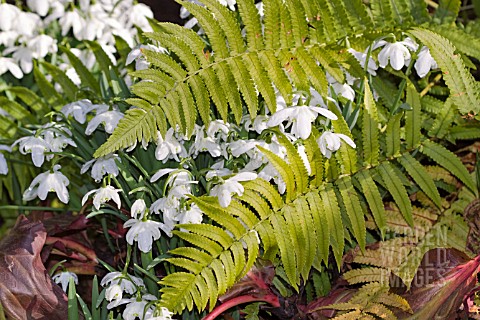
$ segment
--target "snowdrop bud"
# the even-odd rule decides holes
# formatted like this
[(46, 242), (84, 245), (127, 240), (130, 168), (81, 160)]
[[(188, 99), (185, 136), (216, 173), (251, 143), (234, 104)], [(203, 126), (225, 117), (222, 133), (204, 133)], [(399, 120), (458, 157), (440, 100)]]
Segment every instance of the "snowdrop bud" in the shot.
[(52, 278), (54, 282), (61, 285), (64, 292), (67, 292), (67, 290), (69, 283), (70, 279), (73, 278), (75, 284), (78, 284), (78, 278), (76, 274), (68, 271), (64, 271), (66, 272), (60, 272), (54, 275)]

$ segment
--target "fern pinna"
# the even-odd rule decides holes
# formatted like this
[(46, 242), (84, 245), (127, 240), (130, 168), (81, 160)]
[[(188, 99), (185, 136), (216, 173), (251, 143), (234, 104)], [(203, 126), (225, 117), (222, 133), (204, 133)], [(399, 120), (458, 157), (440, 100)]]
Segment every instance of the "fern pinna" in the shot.
[[(310, 177), (295, 146), (279, 132), (274, 132), (287, 151), (287, 162), (268, 150), (257, 147), (278, 171), (286, 185), (286, 192), (282, 196), (272, 184), (260, 179), (245, 183), (243, 196), (235, 198), (227, 208), (222, 208), (215, 197), (191, 197), (193, 201), (215, 224), (184, 225), (173, 233), (193, 246), (173, 249), (171, 263), (187, 271), (171, 273), (161, 280), (161, 304), (177, 312), (196, 306), (200, 310), (214, 307), (217, 297), (248, 271), (258, 256), (274, 261), (279, 256), (290, 284), (297, 290), (302, 280), (307, 280), (311, 266), (319, 269), (322, 261), (327, 262), (330, 247), (339, 266), (347, 239), (356, 241), (363, 250), (366, 243), (365, 213), (370, 211), (380, 232), (385, 230), (387, 219), (382, 199), (388, 192), (408, 224), (414, 223), (409, 193), (414, 185), (439, 206), (441, 201), (436, 185), (420, 161), (424, 158), (430, 159), (447, 169), (472, 190), (475, 186), (466, 169), (455, 155), (434, 140), (439, 136), (449, 136), (452, 140), (479, 136), (478, 130), (467, 130), (469, 134), (461, 134), (467, 123), (454, 117), (450, 111), (455, 105), (455, 113), (479, 112), (478, 86), (457, 49), (475, 57), (461, 39), (463, 32), (451, 25), (456, 8), (442, 2), (434, 18), (429, 15), (424, 0), (372, 0), (368, 5), (359, 0), (325, 1), (283, 0), (263, 0), (264, 17), (260, 17), (253, 0), (238, 0), (238, 12), (232, 12), (214, 0), (203, 0), (201, 5), (178, 1), (198, 19), (207, 39), (190, 30), (168, 23), (153, 26), (156, 31), (145, 35), (170, 50), (168, 54), (143, 50), (151, 68), (131, 73), (142, 80), (131, 88), (136, 97), (127, 100), (132, 106), (114, 133), (95, 155), (101, 156), (141, 141), (152, 141), (158, 129), (164, 136), (169, 127), (179, 128), (187, 137), (192, 136), (196, 122), (206, 124), (218, 118), (239, 123), (244, 113), (253, 118), (265, 107), (274, 114), (279, 94), (290, 106), (294, 92), (310, 92), (311, 86), (325, 98), (329, 93), (327, 73), (340, 83), (345, 83), (346, 73), (363, 79), (356, 100), (338, 107), (330, 101), (329, 109), (337, 114), (338, 120), (332, 121), (333, 130), (357, 140), (357, 150), (343, 144), (331, 159), (324, 158), (316, 142), (320, 134), (315, 131), (303, 142), (311, 168)], [(367, 52), (367, 57), (376, 55), (370, 45), (375, 40), (398, 36), (404, 32), (426, 45), (443, 72), (442, 76), (450, 91), (445, 102), (428, 95), (430, 85), (420, 91), (410, 79), (411, 62), (406, 75), (386, 69), (403, 80), (398, 84), (372, 78), (348, 50), (352, 48)], [(456, 31), (435, 30), (438, 21)], [(442, 113), (431, 112), (431, 104), (442, 105)], [(424, 117), (430, 110), (434, 124)], [(381, 97), (376, 103), (373, 91)]]

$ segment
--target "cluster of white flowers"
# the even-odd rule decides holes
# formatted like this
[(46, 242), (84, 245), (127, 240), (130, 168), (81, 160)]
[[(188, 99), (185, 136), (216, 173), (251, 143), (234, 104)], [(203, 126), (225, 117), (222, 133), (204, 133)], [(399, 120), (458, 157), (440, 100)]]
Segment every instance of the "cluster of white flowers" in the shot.
[[(145, 293), (145, 286), (143, 280), (130, 274), (119, 272), (110, 272), (101, 280), (101, 285), (105, 287), (105, 299), (110, 302), (107, 306), (108, 310), (114, 308), (120, 305), (126, 305), (122, 315), (124, 320), (134, 320), (138, 318), (148, 320), (171, 320), (172, 313), (167, 309), (162, 307), (158, 309), (150, 302), (158, 300), (155, 296), (147, 293)], [(125, 292), (130, 297), (124, 297)]]
[[(71, 34), (75, 39), (81, 41), (86, 40), (95, 41), (100, 44), (109, 57), (115, 62), (115, 36), (122, 37), (131, 48), (137, 44), (137, 27), (144, 31), (152, 31), (147, 18), (153, 18), (153, 14), (150, 8), (143, 4), (134, 4), (134, 0), (103, 0), (99, 1), (81, 0), (78, 7), (72, 0), (26, 0), (27, 6), (30, 11), (23, 11), (16, 6), (5, 3), (0, 4), (0, 49), (2, 53), (0, 57), (0, 76), (8, 71), (15, 77), (19, 79), (33, 70), (33, 59), (42, 59), (58, 51), (57, 41)], [(95, 56), (90, 52), (73, 48), (72, 52), (90, 69), (95, 62)], [(62, 56), (64, 63), (60, 64), (60, 68), (67, 69), (67, 74), (77, 85), (80, 81), (74, 70), (68, 63), (68, 58)]]

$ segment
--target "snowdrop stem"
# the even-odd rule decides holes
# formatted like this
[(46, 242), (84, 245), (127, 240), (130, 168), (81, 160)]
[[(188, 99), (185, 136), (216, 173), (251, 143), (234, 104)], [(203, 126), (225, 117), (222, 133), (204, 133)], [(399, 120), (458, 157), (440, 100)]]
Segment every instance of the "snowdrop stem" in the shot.
[(400, 84), (399, 89), (396, 96), (393, 104), (393, 108), (391, 112), (391, 115), (395, 115), (400, 107), (401, 106), (400, 101), (401, 98), (403, 94), (409, 76), (410, 76), (413, 65), (414, 65), (415, 59), (420, 51), (422, 47), (420, 45), (415, 54), (411, 56), (410, 62), (405, 73), (405, 77)]
[(58, 155), (62, 156), (56, 162), (62, 158), (63, 157), (70, 157), (70, 158), (79, 160), (83, 162), (87, 161), (82, 157), (81, 156), (66, 152), (47, 152), (47, 151), (43, 153), (46, 155), (50, 155), (50, 154), (54, 155)]
[(127, 274), (128, 266), (129, 266), (131, 257), (132, 249), (131, 245), (127, 244), (127, 253), (125, 265), (123, 271), (124, 274)]

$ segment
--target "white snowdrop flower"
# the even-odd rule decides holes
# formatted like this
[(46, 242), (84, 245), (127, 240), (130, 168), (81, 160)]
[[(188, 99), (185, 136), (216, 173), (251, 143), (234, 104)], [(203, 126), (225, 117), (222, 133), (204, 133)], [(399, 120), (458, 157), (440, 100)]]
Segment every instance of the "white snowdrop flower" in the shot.
[[(351, 48), (350, 47), (347, 51), (351, 53), (356, 59), (358, 61), (359, 61), (362, 67), (365, 67), (365, 65), (367, 57), (368, 49), (364, 52), (360, 52), (355, 50)], [(378, 67), (374, 59), (370, 56), (369, 59), (367, 67), (367, 72), (374, 76), (376, 76), (376, 71)]]
[(154, 310), (149, 309), (145, 314), (145, 320), (172, 320), (172, 317), (173, 313), (168, 310), (168, 309), (164, 307), (160, 307), (160, 309), (159, 310), (158, 307)]
[(128, 274), (124, 274), (117, 271), (107, 273), (101, 281), (102, 286), (108, 285), (112, 286), (115, 285), (119, 285), (122, 291), (130, 294), (134, 294), (137, 290), (138, 287), (145, 287), (144, 283), (142, 279)]
[(269, 119), (269, 117), (265, 115), (257, 115), (253, 121), (253, 123), (249, 116), (247, 114), (244, 124), (244, 128), (249, 131), (255, 131), (259, 134), (261, 134), (264, 130), (268, 128), (267, 123)]
[(278, 188), (279, 191), (282, 195), (286, 190), (286, 185), (283, 179), (277, 169), (270, 163), (269, 163), (259, 172), (258, 177), (263, 179), (267, 181), (271, 181), (273, 179)]
[(46, 17), (43, 20), (45, 24), (45, 25), (49, 25), (51, 22), (56, 21), (60, 18), (64, 16), (65, 12), (65, 8), (64, 4), (59, 1), (53, 1), (50, 5), (50, 14)]
[(70, 103), (62, 107), (61, 111), (67, 118), (71, 115), (73, 115), (74, 119), (81, 124), (85, 123), (86, 119), (87, 113), (90, 112), (92, 105), (91, 101), (87, 99), (83, 99), (75, 102)]
[[(206, 132), (208, 137), (215, 139), (216, 138), (219, 138), (225, 141), (227, 139), (229, 131), (230, 124), (229, 123), (225, 124), (223, 120), (215, 120), (210, 122), (209, 126)], [(216, 137), (217, 133), (220, 133), (218, 137)]]
[(4, 31), (8, 31), (12, 29), (15, 25), (17, 20), (17, 18), (21, 11), (16, 6), (9, 4), (5, 3), (1, 3), (3, 4), (0, 4), (0, 30)]
[(25, 155), (31, 152), (33, 164), (37, 167), (41, 167), (45, 160), (45, 154), (43, 153), (50, 151), (50, 147), (48, 143), (41, 137), (30, 136), (28, 137), (24, 137), (20, 138), (13, 143), (12, 147), (19, 143), (19, 150), (21, 154)]
[(69, 11), (63, 14), (59, 19), (59, 23), (62, 27), (62, 36), (66, 36), (70, 29), (73, 29), (73, 34), (77, 40), (82, 40), (82, 33), (86, 23), (85, 19), (81, 17), (78, 10), (74, 9), (73, 11)]
[(213, 170), (209, 170), (205, 176), (207, 180), (207, 181), (212, 179), (214, 177), (220, 177), (229, 175), (233, 174), (233, 171), (229, 169), (224, 167), (224, 160), (222, 160), (211, 166), (211, 169)]
[(113, 200), (117, 205), (118, 209), (121, 209), (121, 204), (120, 197), (118, 193), (122, 191), (121, 189), (116, 189), (109, 185), (108, 186), (97, 189), (92, 190), (86, 193), (82, 199), (82, 206), (84, 205), (90, 195), (94, 194), (93, 204), (96, 209), (99, 210), (101, 205), (108, 202), (108, 201)]
[(111, 111), (107, 111), (99, 113), (93, 118), (89, 122), (85, 131), (85, 135), (91, 135), (97, 128), (101, 124), (103, 124), (106, 132), (111, 134), (117, 126), (119, 121), (124, 117), (124, 114), (116, 109)]
[(159, 179), (165, 175), (175, 171), (179, 169), (168, 168), (164, 168), (159, 170), (151, 177), (150, 181), (152, 182), (156, 182)]
[(218, 197), (220, 205), (223, 207), (228, 207), (232, 199), (232, 194), (237, 194), (238, 196), (242, 196), (244, 191), (244, 187), (238, 181), (246, 181), (253, 180), (257, 178), (257, 174), (252, 172), (241, 172), (234, 176), (224, 181), (224, 182), (213, 187), (210, 192), (210, 195)]
[(3, 45), (8, 48), (14, 46), (15, 42), (19, 36), (17, 32), (13, 31), (2, 31), (4, 32), (0, 32), (0, 44)]
[(28, 8), (39, 15), (43, 17), (46, 16), (50, 8), (50, 1), (48, 0), (26, 0)]
[(195, 204), (192, 204), (189, 210), (185, 210), (178, 215), (178, 220), (180, 224), (199, 224), (202, 222), (203, 218), (203, 213), (201, 209)]
[(341, 145), (341, 139), (345, 141), (349, 145), (353, 148), (356, 148), (356, 145), (353, 140), (349, 137), (343, 134), (339, 134), (329, 131), (325, 131), (317, 140), (320, 150), (325, 157), (330, 158), (333, 152), (337, 151)]
[(219, 157), (222, 153), (222, 149), (220, 145), (212, 137), (205, 136), (204, 127), (196, 126), (195, 131), (195, 140), (190, 150), (190, 154), (191, 154), (197, 157), (198, 153), (208, 151), (212, 157)]
[(430, 70), (438, 68), (438, 66), (436, 62), (432, 56), (431, 56), (429, 48), (425, 46), (423, 46), (418, 55), (417, 61), (415, 62), (414, 67), (417, 72), (418, 76), (421, 78), (425, 77)]
[(157, 200), (151, 205), (150, 210), (155, 213), (161, 215), (159, 214), (163, 213), (163, 223), (161, 223), (160, 227), (164, 232), (167, 236), (172, 237), (172, 231), (176, 223), (178, 222), (179, 218), (178, 216), (180, 212), (180, 200), (177, 198), (169, 195), (166, 197), (164, 197)]
[(119, 305), (121, 300), (122, 300), (123, 295), (123, 291), (121, 286), (117, 284), (112, 284), (106, 288), (105, 295), (105, 299), (110, 302), (107, 306), (107, 310), (115, 307)]
[(80, 173), (83, 174), (87, 171), (92, 167), (91, 177), (97, 182), (101, 181), (105, 174), (111, 174), (116, 177), (119, 173), (119, 170), (115, 160), (121, 161), (117, 154), (109, 154), (109, 155), (95, 159), (90, 160), (83, 165)]
[(42, 20), (38, 15), (34, 13), (21, 11), (18, 16), (17, 21), (15, 29), (18, 33), (28, 37), (32, 37), (33, 35), (37, 34), (38, 30), (43, 28), (44, 24)]
[(270, 128), (279, 125), (284, 121), (288, 119), (289, 123), (286, 127), (292, 124), (291, 132), (295, 137), (303, 139), (307, 139), (311, 132), (312, 122), (317, 118), (319, 114), (329, 119), (333, 120), (337, 120), (337, 116), (332, 112), (327, 109), (319, 107), (309, 106), (296, 106), (290, 107), (281, 110), (272, 115), (267, 124)]
[(184, 158), (187, 154), (184, 146), (176, 139), (174, 129), (169, 127), (164, 139), (158, 131), (157, 133), (157, 147), (155, 151), (155, 155), (156, 159), (164, 163), (170, 159), (174, 159), (176, 162), (180, 162), (179, 156)]
[(409, 49), (416, 52), (418, 45), (409, 38), (404, 39), (406, 40), (390, 43), (383, 40), (376, 43), (373, 48), (375, 49), (379, 47), (384, 46), (378, 55), (378, 59), (380, 67), (385, 68), (390, 61), (390, 64), (394, 70), (399, 70), (408, 65), (411, 59), (411, 55)]
[[(10, 58), (2, 57), (0, 57), (0, 75), (2, 75), (8, 71), (12, 74), (15, 78), (20, 79), (23, 77), (23, 73), (19, 66), (17, 64), (14, 59)], [(1, 22), (1, 17), (0, 20)]]
[(42, 200), (45, 200), (49, 192), (55, 192), (60, 201), (66, 204), (69, 202), (69, 194), (67, 188), (69, 184), (68, 178), (58, 171), (62, 167), (59, 165), (55, 165), (53, 168), (53, 172), (49, 171), (40, 174), (36, 177), (34, 179), (27, 190), (23, 193), (23, 200), (28, 201), (32, 200), (37, 197)]
[[(0, 174), (6, 175), (7, 173), (8, 175), (8, 167), (7, 162), (3, 153), (0, 152)], [(0, 150), (11, 152), (11, 147), (10, 147), (6, 145), (1, 145), (0, 143)]]
[(33, 53), (31, 49), (27, 47), (23, 46), (13, 46), (9, 48), (8, 48), (2, 52), (6, 55), (7, 54), (12, 54), (12, 57), (20, 67), (22, 69), (23, 73), (27, 74), (31, 72), (33, 68)]
[(56, 40), (51, 37), (47, 35), (41, 34), (29, 40), (28, 46), (32, 51), (32, 57), (36, 59), (43, 58), (49, 53), (54, 53), (58, 51)]
[(161, 223), (154, 221), (145, 219), (148, 212), (145, 203), (141, 198), (133, 203), (131, 210), (132, 219), (130, 219), (124, 223), (124, 228), (130, 228), (126, 235), (127, 242), (131, 245), (136, 241), (140, 250), (145, 253), (151, 251), (153, 241), (159, 239), (161, 235), (160, 231)]
[(69, 283), (70, 279), (73, 278), (75, 284), (78, 284), (78, 278), (76, 274), (72, 272), (67, 271), (63, 271), (63, 272), (56, 273), (52, 278), (52, 279), (55, 283), (60, 284), (64, 292), (67, 292), (67, 290)]
[(264, 6), (263, 2), (259, 2), (255, 4), (256, 7), (258, 11), (260, 16), (263, 17), (264, 15)]
[(145, 294), (142, 296), (142, 300), (138, 301), (137, 298), (126, 299), (122, 299), (122, 303), (128, 303), (125, 308), (122, 314), (123, 319), (126, 320), (144, 319), (144, 316), (147, 311), (153, 312), (154, 306), (152, 305), (146, 309), (146, 305), (151, 301), (157, 300), (157, 298), (150, 294)]
[(144, 32), (148, 32), (152, 31), (152, 29), (149, 23), (147, 18), (153, 19), (153, 13), (151, 9), (147, 5), (140, 3), (139, 3), (130, 8), (129, 13), (129, 19), (133, 25), (140, 27)]

